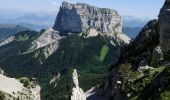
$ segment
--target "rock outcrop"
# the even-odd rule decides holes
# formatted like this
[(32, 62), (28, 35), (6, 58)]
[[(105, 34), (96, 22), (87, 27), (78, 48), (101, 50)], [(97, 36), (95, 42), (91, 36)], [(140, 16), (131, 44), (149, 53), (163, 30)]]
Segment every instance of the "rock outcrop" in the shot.
[(41, 58), (40, 61), (42, 64), (44, 60), (45, 60), (57, 50), (59, 46), (60, 40), (64, 37), (61, 37), (58, 33), (58, 31), (56, 31), (51, 28), (48, 29), (43, 31), (38, 34), (40, 34), (37, 38), (37, 39), (32, 42), (30, 47), (27, 52), (23, 53), (24, 54), (30, 53), (33, 52), (35, 53), (35, 58), (39, 58), (37, 57)]
[(76, 69), (73, 69), (72, 78), (72, 91), (71, 100), (86, 100), (85, 94), (83, 90), (79, 87), (78, 77)]
[(12, 36), (8, 38), (1, 42), (0, 41), (0, 46), (2, 46), (12, 42), (15, 38), (15, 36)]
[(170, 36), (170, 26), (169, 28), (170, 24), (170, 0), (165, 0), (165, 1), (164, 5), (160, 11), (159, 18), (160, 32), (160, 44), (162, 48), (163, 53), (167, 53), (170, 49), (170, 38), (169, 40)]
[(53, 28), (58, 31), (62, 33), (78, 33), (85, 32), (89, 29), (94, 29), (99, 32), (102, 33), (104, 33), (110, 36), (117, 33), (122, 33), (122, 27), (121, 18), (117, 11), (105, 8), (100, 8), (86, 4), (82, 3), (72, 4), (65, 2), (63, 2), (61, 7), (60, 8), (55, 24)]
[(4, 95), (3, 96), (3, 98), (2, 96), (3, 100), (40, 100), (40, 91), (41, 89), (39, 85), (35, 85), (30, 87), (25, 87), (23, 83), (22, 83), (18, 80), (14, 78), (10, 78), (0, 74), (0, 94)]

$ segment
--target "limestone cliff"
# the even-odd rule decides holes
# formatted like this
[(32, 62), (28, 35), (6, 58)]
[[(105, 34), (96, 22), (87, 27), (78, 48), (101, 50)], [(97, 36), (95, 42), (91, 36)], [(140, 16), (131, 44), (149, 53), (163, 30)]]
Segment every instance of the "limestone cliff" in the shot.
[(104, 33), (111, 36), (116, 33), (122, 33), (122, 27), (121, 18), (117, 11), (105, 8), (100, 8), (86, 4), (82, 3), (72, 4), (65, 2), (63, 2), (58, 14), (56, 20), (55, 24), (53, 28), (56, 30), (61, 32), (62, 33), (77, 33), (86, 32), (86, 30), (90, 29), (94, 29), (99, 32), (102, 33)]
[(170, 49), (170, 43), (169, 45), (170, 41), (170, 38), (169, 40), (170, 36), (170, 26), (169, 28), (170, 24), (170, 1), (168, 0), (166, 0), (164, 4), (164, 5), (160, 11), (159, 18), (160, 32), (160, 44), (164, 53), (167, 53)]

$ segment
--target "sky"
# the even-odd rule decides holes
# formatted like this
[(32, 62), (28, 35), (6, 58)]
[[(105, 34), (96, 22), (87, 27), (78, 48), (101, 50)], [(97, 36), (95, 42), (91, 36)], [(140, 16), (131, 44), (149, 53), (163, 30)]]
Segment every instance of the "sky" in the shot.
[(113, 9), (118, 11), (120, 15), (128, 15), (137, 17), (142, 18), (140, 17), (157, 18), (159, 11), (163, 4), (165, 0), (0, 0), (1, 1), (0, 5), (0, 9), (17, 10), (31, 12), (52, 13), (56, 13), (58, 10), (62, 2), (65, 1), (72, 3), (82, 2), (85, 3), (89, 4), (103, 8), (108, 8)]

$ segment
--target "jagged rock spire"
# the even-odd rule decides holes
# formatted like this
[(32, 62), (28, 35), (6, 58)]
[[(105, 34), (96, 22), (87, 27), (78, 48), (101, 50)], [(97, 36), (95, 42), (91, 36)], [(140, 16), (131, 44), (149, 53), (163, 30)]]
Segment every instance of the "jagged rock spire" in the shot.
[(84, 92), (79, 86), (78, 78), (77, 71), (76, 69), (73, 69), (72, 78), (72, 87), (71, 85), (72, 89), (72, 94), (71, 92), (72, 96), (71, 94), (71, 100), (86, 100), (86, 98)]

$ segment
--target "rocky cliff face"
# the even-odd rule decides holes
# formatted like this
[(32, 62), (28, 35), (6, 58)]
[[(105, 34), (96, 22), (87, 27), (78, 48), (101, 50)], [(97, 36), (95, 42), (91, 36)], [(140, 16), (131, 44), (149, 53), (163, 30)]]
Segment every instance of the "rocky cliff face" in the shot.
[[(140, 85), (140, 81), (139, 83), (135, 83), (136, 81), (142, 80), (143, 76), (145, 73), (140, 72), (139, 70), (143, 69), (146, 70), (154, 70), (154, 68), (148, 66), (152, 66), (156, 67), (157, 65), (155, 64), (159, 63), (161, 56), (161, 50), (158, 50), (159, 47), (157, 47), (159, 44), (159, 35), (158, 22), (157, 20), (153, 20), (149, 22), (145, 25), (145, 26), (140, 32), (138, 36), (127, 46), (123, 47), (120, 52), (121, 52), (121, 54), (119, 60), (113, 65), (112, 65), (109, 76), (108, 77), (106, 80), (104, 88), (104, 92), (106, 96), (109, 96), (115, 100), (127, 100), (134, 96), (134, 92), (135, 94), (134, 90), (136, 90), (138, 90), (138, 87), (135, 87), (135, 85)], [(135, 75), (138, 75), (139, 80), (134, 76), (134, 73), (136, 73)], [(139, 91), (138, 94), (136, 95), (140, 95)], [(145, 83), (143, 82), (143, 84), (147, 84)], [(134, 88), (135, 89), (133, 90), (132, 88)]]
[(76, 69), (73, 69), (72, 78), (72, 91), (71, 100), (86, 100), (85, 94), (83, 90), (79, 87), (79, 84), (78, 77)]
[(160, 42), (163, 52), (166, 53), (170, 50), (170, 43), (169, 45), (170, 41), (170, 38), (169, 40), (170, 36), (170, 26), (169, 28), (170, 24), (170, 1), (168, 0), (166, 0), (164, 4), (164, 5), (160, 11), (159, 17), (160, 31)]
[(99, 8), (85, 4), (82, 3), (72, 4), (65, 2), (63, 2), (61, 7), (60, 8), (54, 27), (54, 29), (60, 31), (60, 32), (73, 33), (77, 33), (86, 32), (87, 29), (91, 29), (91, 28), (96, 30), (97, 31), (101, 33), (107, 33), (108, 35), (112, 35), (115, 33), (121, 33), (122, 31), (122, 29), (121, 18), (117, 12), (117, 11), (109, 9), (103, 8)]

